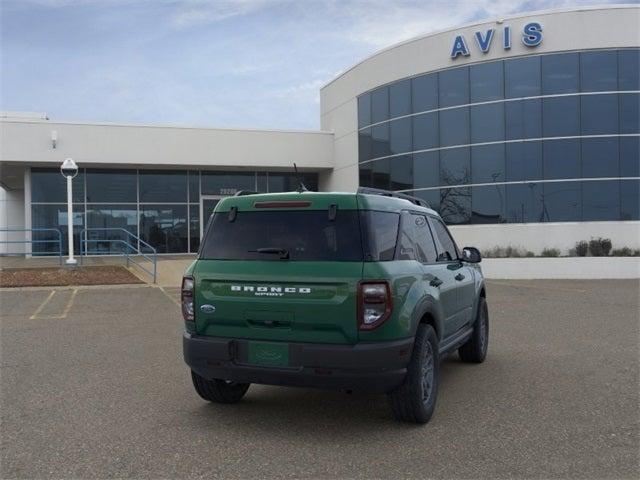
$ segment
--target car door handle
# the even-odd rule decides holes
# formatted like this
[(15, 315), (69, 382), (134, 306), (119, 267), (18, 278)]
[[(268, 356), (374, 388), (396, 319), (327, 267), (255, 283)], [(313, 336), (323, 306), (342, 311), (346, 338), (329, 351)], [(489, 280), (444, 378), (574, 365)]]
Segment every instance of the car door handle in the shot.
[(461, 281), (466, 278), (465, 277), (463, 274), (460, 273), (458, 274), (454, 277), (456, 281)]
[(430, 281), (429, 285), (434, 287), (438, 287), (444, 282), (437, 277), (435, 277)]

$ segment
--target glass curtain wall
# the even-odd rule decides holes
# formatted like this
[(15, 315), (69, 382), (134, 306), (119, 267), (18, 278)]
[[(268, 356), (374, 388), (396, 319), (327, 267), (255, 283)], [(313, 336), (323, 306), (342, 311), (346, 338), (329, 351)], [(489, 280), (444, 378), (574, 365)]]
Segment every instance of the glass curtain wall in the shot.
[[(138, 249), (136, 237), (155, 248), (158, 253), (196, 253), (200, 243), (200, 195), (233, 195), (239, 190), (266, 192), (290, 191), (297, 188), (297, 177), (291, 173), (253, 172), (222, 172), (190, 170), (81, 169), (73, 181), (73, 202), (74, 252), (80, 253), (80, 234), (83, 229), (89, 229), (82, 246), (84, 252), (91, 254), (119, 254), (126, 248)], [(67, 227), (66, 182), (58, 169), (31, 168), (32, 228), (53, 228), (61, 231), (63, 255), (68, 252), (66, 231)], [(56, 243), (34, 243), (33, 254), (57, 254), (58, 248)], [(305, 173), (302, 179), (309, 190), (317, 190), (318, 184), (317, 174)], [(55, 232), (37, 232), (32, 236), (36, 240), (53, 240), (58, 238)], [(140, 243), (140, 248), (144, 251), (146, 247)]]
[(406, 192), (424, 198), (450, 224), (630, 220), (638, 220), (639, 165), (640, 49), (622, 49), (537, 55), (452, 68), (402, 80), (358, 96), (359, 160), (360, 185)]

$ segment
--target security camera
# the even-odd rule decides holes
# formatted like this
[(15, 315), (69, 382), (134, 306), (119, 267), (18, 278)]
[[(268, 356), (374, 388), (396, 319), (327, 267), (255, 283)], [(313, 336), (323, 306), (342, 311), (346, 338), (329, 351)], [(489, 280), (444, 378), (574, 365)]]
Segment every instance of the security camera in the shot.
[(78, 172), (78, 168), (72, 158), (68, 158), (64, 160), (61, 166), (61, 171), (62, 175), (66, 178), (74, 178)]

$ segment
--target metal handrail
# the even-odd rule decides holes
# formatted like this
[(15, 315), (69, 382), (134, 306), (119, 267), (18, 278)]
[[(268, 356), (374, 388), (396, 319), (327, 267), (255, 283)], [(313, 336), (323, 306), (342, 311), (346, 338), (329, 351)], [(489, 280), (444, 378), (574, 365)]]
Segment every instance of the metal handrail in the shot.
[[(62, 265), (62, 235), (59, 229), (51, 228), (20, 229), (7, 228), (6, 229), (0, 229), (0, 233), (21, 232), (37, 232), (55, 232), (58, 238), (50, 240), (34, 240), (34, 238), (22, 240), (0, 240), (0, 244), (14, 244), (18, 243), (25, 244), (30, 244), (32, 245), (38, 243), (58, 243), (58, 253), (60, 265)], [(24, 254), (28, 252), (4, 252), (3, 255), (13, 255)], [(55, 255), (57, 252), (37, 252), (37, 254), (45, 256), (50, 255)]]
[[(83, 263), (83, 257), (91, 253), (98, 253), (88, 251), (88, 243), (92, 242), (96, 243), (101, 242), (106, 242), (123, 245), (123, 255), (126, 257), (127, 267), (129, 267), (130, 262), (134, 264), (153, 278), (153, 282), (156, 283), (157, 275), (157, 252), (155, 248), (126, 229), (117, 227), (110, 228), (85, 228), (80, 233), (80, 262)], [(87, 238), (86, 234), (92, 232), (103, 232), (106, 231), (113, 231), (124, 232), (127, 236), (127, 240), (119, 239), (93, 239)], [(130, 250), (139, 256), (153, 264), (153, 269), (149, 270), (140, 263), (131, 258)], [(140, 244), (152, 250), (149, 253), (143, 252), (140, 248)], [(132, 245), (128, 240), (134, 240), (137, 246)]]

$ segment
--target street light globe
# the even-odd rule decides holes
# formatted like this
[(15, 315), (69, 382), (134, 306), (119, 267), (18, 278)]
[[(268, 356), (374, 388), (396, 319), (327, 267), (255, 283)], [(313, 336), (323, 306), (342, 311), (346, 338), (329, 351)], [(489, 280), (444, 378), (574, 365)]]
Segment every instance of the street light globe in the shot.
[(66, 158), (62, 164), (60, 169), (62, 175), (66, 178), (74, 178), (78, 172), (78, 168), (76, 164), (72, 158)]

